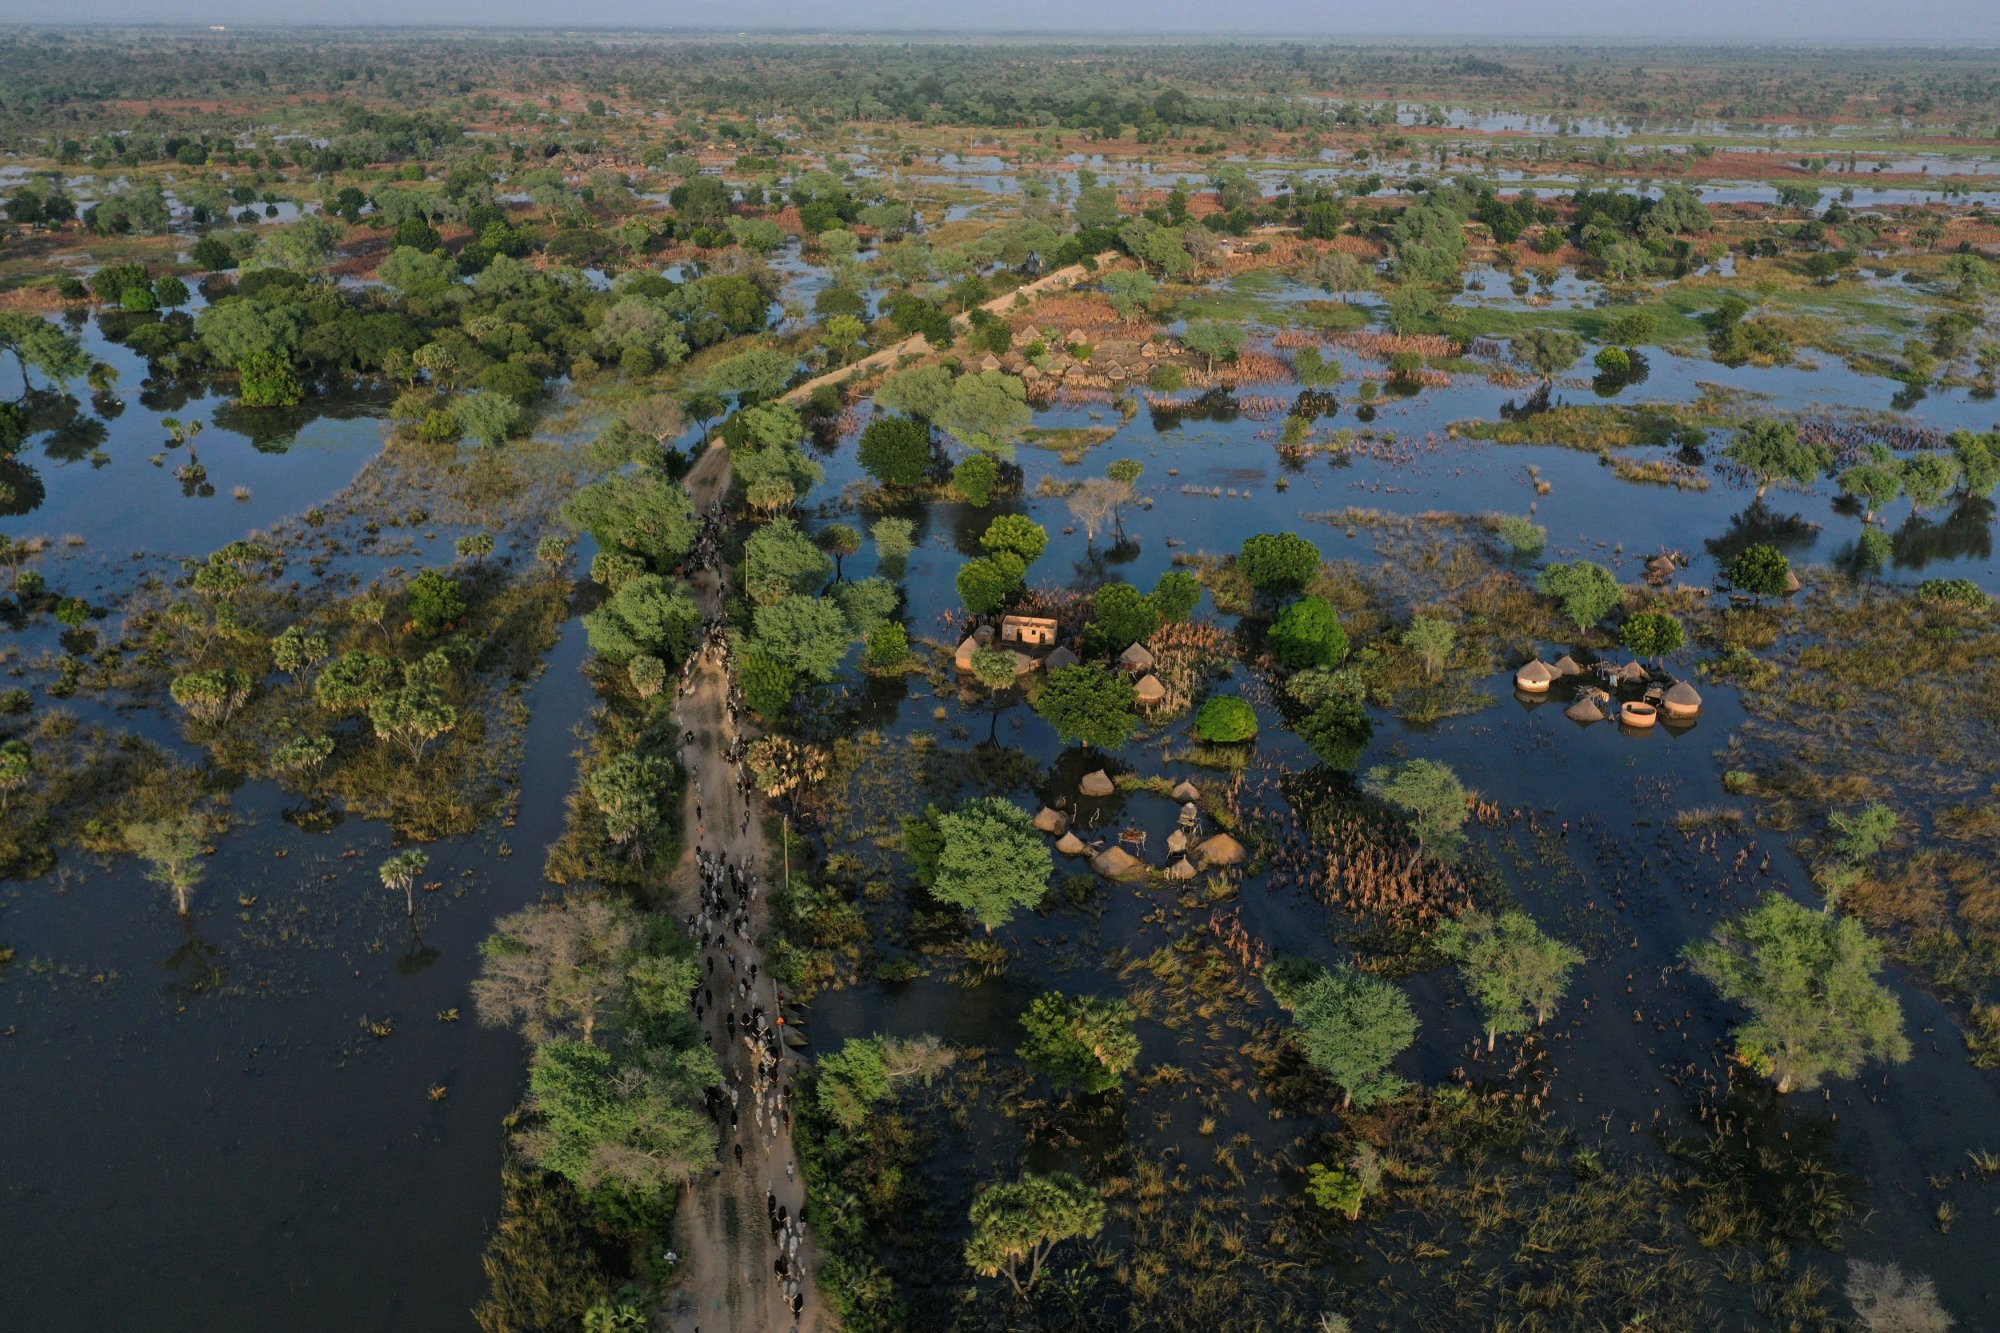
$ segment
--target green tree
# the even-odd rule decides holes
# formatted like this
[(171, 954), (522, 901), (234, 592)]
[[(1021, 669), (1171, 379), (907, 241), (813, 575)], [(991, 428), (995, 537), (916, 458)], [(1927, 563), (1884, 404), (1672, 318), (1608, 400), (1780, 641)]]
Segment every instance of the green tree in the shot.
[(1259, 594), (1279, 596), (1301, 590), (1318, 574), (1320, 555), (1317, 547), (1304, 537), (1286, 532), (1253, 535), (1244, 542), (1237, 560), (1237, 568)]
[(420, 634), (434, 635), (464, 617), (469, 608), (459, 582), (441, 571), (433, 569), (421, 571), (404, 588), (409, 617)]
[(990, 505), (999, 483), (1000, 475), (998, 465), (992, 457), (982, 454), (974, 454), (960, 461), (953, 469), (952, 480), (955, 488), (968, 504), (983, 509)]
[(453, 413), (464, 432), (488, 446), (499, 446), (514, 433), (522, 417), (522, 407), (512, 398), (500, 393), (480, 392), (467, 395), (453, 404)]
[(848, 619), (837, 605), (812, 597), (795, 595), (756, 609), (753, 617), (758, 648), (805, 678), (822, 683), (833, 681), (854, 637)]
[(676, 769), (671, 760), (659, 755), (629, 750), (591, 770), (583, 782), (585, 793), (603, 820), (605, 836), (613, 845), (643, 865), (648, 847), (666, 819), (665, 801), (672, 795)]
[(1419, 852), (1448, 862), (1456, 859), (1463, 842), (1462, 827), (1468, 815), (1468, 794), (1451, 767), (1436, 761), (1422, 759), (1370, 769), (1367, 775), (1367, 789), (1377, 798), (1406, 812)]
[(1533, 560), (1541, 555), (1546, 546), (1547, 529), (1522, 516), (1504, 515), (1497, 520), (1497, 533), (1515, 558), (1525, 560)]
[(264, 353), (248, 357), (239, 364), (239, 404), (250, 408), (293, 407), (303, 401), (304, 391), (293, 366), (276, 354)]
[(1007, 923), (1017, 909), (1037, 907), (1044, 897), (1053, 868), (1052, 853), (1025, 811), (1004, 798), (983, 796), (935, 817), (941, 841), (930, 891), (940, 901), (967, 910), (989, 933)]
[(1115, 312), (1123, 319), (1130, 319), (1144, 311), (1155, 296), (1156, 285), (1151, 275), (1139, 270), (1117, 270), (1106, 275), (1103, 282), (1105, 292)]
[(644, 655), (677, 664), (692, 650), (702, 614), (683, 584), (643, 572), (622, 580), (612, 595), (583, 617), (591, 650), (614, 666), (624, 666)]
[(865, 653), (867, 666), (880, 670), (900, 667), (908, 660), (910, 648), (908, 632), (900, 622), (887, 620), (874, 627), (867, 636)]
[(1266, 969), (1266, 980), (1280, 1004), (1293, 1014), (1299, 1041), (1310, 1060), (1343, 1089), (1343, 1106), (1367, 1107), (1396, 1096), (1410, 1085), (1389, 1069), (1392, 1061), (1413, 1043), (1420, 1024), (1406, 995), (1398, 985), (1347, 964), (1331, 970), (1318, 970), (1300, 984), (1291, 984), (1280, 964)]
[(1024, 568), (1034, 563), (1046, 549), (1048, 538), (1047, 530), (1032, 519), (1020, 514), (1000, 515), (990, 522), (980, 538), (981, 547), (990, 555), (1010, 554), (1018, 559)]
[(123, 831), (125, 839), (139, 857), (148, 863), (147, 877), (168, 890), (173, 896), (178, 914), (184, 918), (190, 915), (193, 891), (204, 876), (204, 867), (198, 862), (204, 850), (205, 827), (201, 818), (191, 812), (158, 820), (128, 824)]
[(1027, 403), (1023, 381), (1002, 371), (984, 371), (962, 376), (953, 384), (949, 402), (936, 423), (967, 447), (1003, 459), (1012, 457), (1015, 443), (1033, 419)]
[(1072, 1087), (1089, 1096), (1111, 1091), (1136, 1064), (1140, 1051), (1132, 1006), (1126, 1001), (1085, 996), (1073, 997), (1050, 991), (1036, 998), (1020, 1019), (1028, 1039), (1019, 1050), (1020, 1057), (1032, 1068), (1050, 1077), (1058, 1086)]
[(1577, 561), (1569, 564), (1551, 564), (1544, 569), (1538, 579), (1538, 586), (1543, 593), (1556, 599), (1565, 615), (1583, 632), (1598, 623), (1623, 601), (1624, 590), (1610, 570), (1592, 561)]
[(1209, 697), (1195, 716), (1195, 731), (1202, 741), (1221, 744), (1240, 743), (1254, 739), (1258, 731), (1258, 722), (1254, 707), (1239, 697), (1228, 694)]
[(1827, 1076), (1852, 1077), (1869, 1060), (1903, 1064), (1912, 1054), (1898, 998), (1876, 978), (1881, 964), (1881, 948), (1852, 917), (1814, 911), (1776, 892), (1767, 894), (1757, 907), (1718, 928), (1711, 939), (1691, 945), (1685, 953), (1695, 971), (1713, 984), (1725, 1000), (1743, 1007), (1749, 1016), (1733, 1030), (1738, 1056), (1751, 1068), (1775, 1081), (1779, 1093), (1817, 1088)]
[(1942, 502), (1958, 481), (1958, 465), (1956, 459), (1950, 456), (1929, 452), (1918, 454), (1904, 461), (1900, 467), (1901, 485), (1912, 501), (1913, 509), (1919, 513)]
[(642, 474), (617, 474), (583, 488), (560, 508), (563, 519), (573, 527), (590, 532), (602, 547), (646, 558), (656, 571), (665, 572), (679, 563), (692, 547), (700, 527), (691, 502), (681, 487), (661, 477)]
[(1581, 357), (1585, 347), (1582, 339), (1571, 331), (1554, 329), (1532, 329), (1515, 338), (1512, 349), (1515, 357), (1548, 382), (1568, 369)]
[(666, 1198), (694, 1172), (712, 1163), (717, 1144), (714, 1127), (696, 1105), (701, 1088), (720, 1076), (711, 1053), (700, 1047), (678, 1053), (672, 1062), (620, 1064), (609, 1050), (563, 1037), (536, 1050), (529, 1077), (529, 1102), (540, 1118), (536, 1127), (519, 1136), (520, 1147), (530, 1158), (587, 1193), (602, 1191), (651, 1203)]
[(973, 1233), (966, 1247), (967, 1264), (982, 1277), (1006, 1276), (1018, 1297), (1025, 1297), (1032, 1289), (1049, 1254), (1064, 1240), (1094, 1238), (1103, 1228), (1107, 1208), (1101, 1195), (1070, 1173), (1030, 1174), (1015, 1181), (987, 1186), (975, 1199), (970, 1210)]
[(818, 593), (834, 569), (834, 561), (788, 516), (780, 516), (756, 530), (745, 543), (740, 569), (744, 591), (756, 605), (769, 605), (792, 595)]
[(1240, 355), (1246, 340), (1245, 330), (1239, 325), (1209, 320), (1194, 320), (1187, 324), (1182, 340), (1189, 350), (1205, 358), (1207, 370), (1212, 373), (1216, 360), (1233, 361)]
[(327, 635), (295, 623), (273, 638), (269, 642), (275, 668), (291, 675), (296, 683), (303, 684), (306, 674), (328, 658), (331, 650)]
[(1164, 623), (1178, 623), (1188, 621), (1200, 602), (1202, 591), (1200, 580), (1194, 575), (1182, 570), (1169, 570), (1161, 574), (1149, 596), (1154, 608)]
[(1323, 761), (1337, 768), (1352, 768), (1359, 763), (1361, 755), (1373, 733), (1372, 721), (1359, 701), (1351, 698), (1333, 697), (1319, 703), (1298, 723), (1296, 731)]
[(1440, 617), (1419, 615), (1413, 618), (1401, 635), (1404, 646), (1415, 656), (1429, 679), (1440, 679), (1456, 646), (1457, 630), (1453, 623)]
[(1960, 489), (1967, 497), (1982, 498), (1989, 497), (2000, 483), (2000, 431), (1977, 434), (1967, 431), (1954, 431), (1949, 439), (1955, 460), (1958, 464)]
[(1132, 683), (1121, 673), (1115, 673), (1099, 665), (1089, 663), (1048, 671), (1032, 697), (1034, 711), (1049, 722), (1065, 745), (1078, 743), (1101, 749), (1117, 749), (1130, 740), (1138, 725)]
[(836, 581), (844, 581), (844, 559), (859, 552), (863, 544), (863, 536), (859, 529), (844, 523), (831, 523), (820, 531), (820, 544), (834, 559)]
[(1747, 546), (1728, 562), (1725, 571), (1730, 581), (1736, 588), (1752, 594), (1761, 603), (1762, 597), (1782, 595), (1789, 587), (1790, 564), (1786, 556), (1776, 548), (1767, 544), (1756, 543)]
[(901, 413), (925, 423), (937, 424), (946, 413), (953, 398), (955, 378), (949, 368), (940, 363), (892, 373), (884, 377), (875, 394), (875, 402), (878, 408)]
[(1648, 610), (1637, 613), (1627, 619), (1621, 631), (1621, 641), (1628, 650), (1641, 657), (1651, 657), (1658, 661), (1681, 648), (1687, 639), (1681, 621), (1668, 612)]
[(408, 680), (398, 689), (384, 692), (368, 703), (367, 713), (373, 730), (379, 738), (401, 745), (414, 763), (422, 763), (431, 744), (456, 728), (458, 717), (457, 709), (447, 702), (435, 685), (423, 680)]
[(35, 769), (34, 753), (28, 743), (17, 738), (0, 743), (0, 815), (6, 814), (14, 794), (26, 789), (33, 780)]
[(930, 477), (935, 455), (931, 431), (927, 425), (913, 418), (897, 416), (878, 416), (863, 430), (858, 447), (858, 459), (863, 469), (881, 485), (893, 488), (912, 489), (922, 486)]
[(790, 354), (767, 348), (756, 348), (725, 359), (710, 370), (705, 380), (705, 386), (710, 392), (735, 395), (739, 403), (746, 405), (773, 398), (782, 393), (798, 366), (797, 359)]
[(1877, 511), (1892, 503), (1902, 493), (1903, 477), (1897, 468), (1871, 463), (1862, 463), (1848, 469), (1840, 474), (1837, 483), (1843, 493), (1861, 500), (1864, 505), (1864, 523), (1872, 522)]
[(1086, 627), (1082, 642), (1084, 652), (1089, 656), (1113, 655), (1136, 643), (1144, 643), (1156, 633), (1161, 623), (1160, 613), (1150, 599), (1130, 583), (1116, 582), (1099, 587), (1093, 599), (1093, 617)]
[(1808, 444), (1800, 439), (1796, 426), (1788, 421), (1763, 418), (1745, 422), (1723, 454), (1758, 479), (1757, 499), (1762, 500), (1769, 486), (1777, 481), (1788, 481), (1802, 485), (1812, 482), (1832, 466), (1832, 453), (1823, 445)]
[(1331, 604), (1321, 597), (1306, 596), (1287, 606), (1272, 625), (1266, 641), (1273, 657), (1283, 665), (1294, 668), (1305, 668), (1336, 665), (1346, 657), (1348, 650), (1347, 636)]
[(1498, 914), (1472, 910), (1445, 924), (1435, 937), (1439, 951), (1458, 962), (1467, 984), (1479, 1002), (1490, 1052), (1499, 1033), (1525, 1031), (1530, 1026), (1544, 1023), (1560, 1002), (1570, 971), (1583, 961), (1580, 951), (1543, 933), (1528, 915), (1514, 910)]
[(956, 587), (962, 601), (974, 615), (985, 615), (1001, 610), (1021, 587), (1025, 570), (1018, 558), (1009, 554), (973, 559), (961, 567), (955, 579)]
[(378, 875), (385, 888), (403, 891), (406, 899), (406, 915), (414, 918), (414, 887), (428, 866), (429, 858), (421, 849), (409, 849), (383, 861), (378, 868)]

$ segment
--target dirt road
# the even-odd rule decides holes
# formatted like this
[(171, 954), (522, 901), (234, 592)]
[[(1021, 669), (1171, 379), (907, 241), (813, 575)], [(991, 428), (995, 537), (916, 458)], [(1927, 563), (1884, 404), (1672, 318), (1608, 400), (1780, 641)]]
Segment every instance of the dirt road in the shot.
[[(805, 1269), (802, 1310), (795, 1319), (776, 1265), (782, 1251), (769, 1223), (768, 1190), (790, 1218), (798, 1218), (804, 1195), (786, 1119), (760, 1130), (752, 1113), (754, 1066), (747, 1043), (726, 1028), (726, 1003), (717, 1002), (702, 1017), (727, 1079), (738, 1091), (737, 1126), (727, 1124), (719, 1164), (693, 1186), (676, 1216), (675, 1247), (686, 1266), (687, 1280), (670, 1296), (655, 1327), (673, 1333), (826, 1333), (839, 1327), (818, 1298), (814, 1282), (819, 1257), (808, 1228), (794, 1262)], [(754, 794), (746, 801), (725, 752), (738, 735), (727, 709), (728, 676), (721, 663), (705, 659), (676, 709), (679, 727), (694, 734), (681, 753), (688, 780), (686, 826), (694, 836), (669, 881), (673, 912), (682, 917), (699, 909), (701, 891), (695, 848), (763, 869), (771, 857)], [(705, 952), (718, 960), (713, 990), (719, 997), (733, 978), (723, 960), (733, 953), (738, 975), (747, 976), (754, 961), (760, 980), (739, 1011), (758, 1003), (775, 1019), (779, 1008), (757, 943), (766, 923), (768, 895), (762, 885), (750, 904), (749, 936)], [(726, 450), (719, 443), (706, 452), (686, 482), (700, 513), (726, 494), (730, 476)], [(695, 596), (707, 612), (720, 611), (725, 593), (724, 574), (705, 569), (692, 580)], [(777, 1079), (789, 1087), (799, 1058), (781, 1047)]]

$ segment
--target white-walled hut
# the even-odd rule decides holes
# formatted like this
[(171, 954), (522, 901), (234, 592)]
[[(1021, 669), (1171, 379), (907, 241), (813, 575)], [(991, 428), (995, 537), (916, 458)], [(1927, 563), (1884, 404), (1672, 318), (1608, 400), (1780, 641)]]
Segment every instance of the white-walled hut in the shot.
[(1691, 684), (1683, 680), (1676, 683), (1665, 691), (1661, 703), (1661, 711), (1666, 721), (1688, 721), (1697, 717), (1702, 706), (1702, 696)]
[(1554, 668), (1537, 657), (1518, 668), (1514, 678), (1517, 689), (1525, 693), (1538, 694), (1547, 692), (1559, 675)]

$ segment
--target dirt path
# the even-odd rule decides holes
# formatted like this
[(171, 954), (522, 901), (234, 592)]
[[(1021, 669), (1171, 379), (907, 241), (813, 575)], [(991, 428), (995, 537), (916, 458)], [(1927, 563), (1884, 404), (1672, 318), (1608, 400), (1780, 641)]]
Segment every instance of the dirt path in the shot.
[[(750, 937), (706, 952), (716, 960), (714, 990), (719, 1000), (702, 1018), (730, 1085), (739, 1090), (738, 1126), (726, 1125), (719, 1165), (692, 1187), (676, 1215), (675, 1247), (687, 1268), (688, 1280), (672, 1294), (655, 1327), (677, 1333), (824, 1333), (839, 1326), (820, 1301), (812, 1280), (819, 1258), (808, 1229), (796, 1257), (805, 1270), (802, 1313), (795, 1319), (775, 1267), (780, 1251), (768, 1222), (767, 1189), (791, 1217), (797, 1217), (805, 1196), (786, 1120), (763, 1132), (751, 1114), (752, 1060), (745, 1042), (731, 1037), (723, 1021), (722, 989), (733, 980), (726, 961), (731, 951), (742, 974), (759, 964), (758, 986), (740, 1010), (759, 1002), (774, 1019), (779, 1010), (758, 944), (767, 919), (767, 894), (761, 889), (750, 904)], [(685, 826), (696, 833), (669, 880), (672, 909), (680, 917), (697, 910), (701, 901), (695, 847), (763, 869), (772, 850), (760, 824), (761, 811), (739, 791), (737, 770), (724, 755), (738, 733), (727, 712), (727, 671), (714, 661), (702, 661), (676, 711), (679, 727), (694, 736), (681, 752), (689, 783)], [(726, 450), (719, 444), (708, 450), (686, 481), (699, 513), (725, 495), (730, 478)], [(706, 611), (720, 611), (726, 584), (718, 570), (704, 570), (692, 580), (695, 595)], [(783, 1051), (777, 1077), (788, 1087), (797, 1068), (797, 1054)], [(738, 1166), (734, 1149), (740, 1145), (744, 1154)]]
[[(823, 385), (839, 383), (855, 375), (878, 367), (892, 365), (905, 354), (922, 354), (932, 349), (929, 341), (920, 333), (878, 350), (844, 366), (811, 379), (781, 395), (778, 401), (793, 404), (805, 401), (815, 389)], [(1016, 296), (1025, 296), (1031, 299), (1051, 290), (1067, 290), (1093, 272), (1080, 263), (1061, 268), (984, 303), (982, 308), (994, 314), (1005, 314), (1011, 311)], [(1117, 251), (1106, 251), (1095, 258), (1100, 267), (1119, 258)], [(970, 327), (969, 315), (961, 313), (951, 319), (955, 327)]]

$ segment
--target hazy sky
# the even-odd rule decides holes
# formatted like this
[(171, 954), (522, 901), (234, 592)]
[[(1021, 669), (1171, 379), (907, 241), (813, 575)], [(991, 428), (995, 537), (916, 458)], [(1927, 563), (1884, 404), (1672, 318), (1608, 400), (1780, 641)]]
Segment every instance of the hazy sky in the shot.
[(1875, 42), (2000, 45), (2000, 3), (1990, 0), (1682, 0), (1668, 5), (1649, 0), (1405, 0), (1360, 4), (1347, 0), (1004, 0), (1000, 3), (927, 0), (736, 0), (724, 3), (681, 0), (0, 0), (0, 23), (125, 22), (268, 24), (279, 23), (675, 27), (856, 31), (902, 29), (1143, 35), (1173, 33), (1451, 38), (1500, 35), (1549, 39), (1644, 39), (1707, 42), (1737, 40), (1792, 43)]

